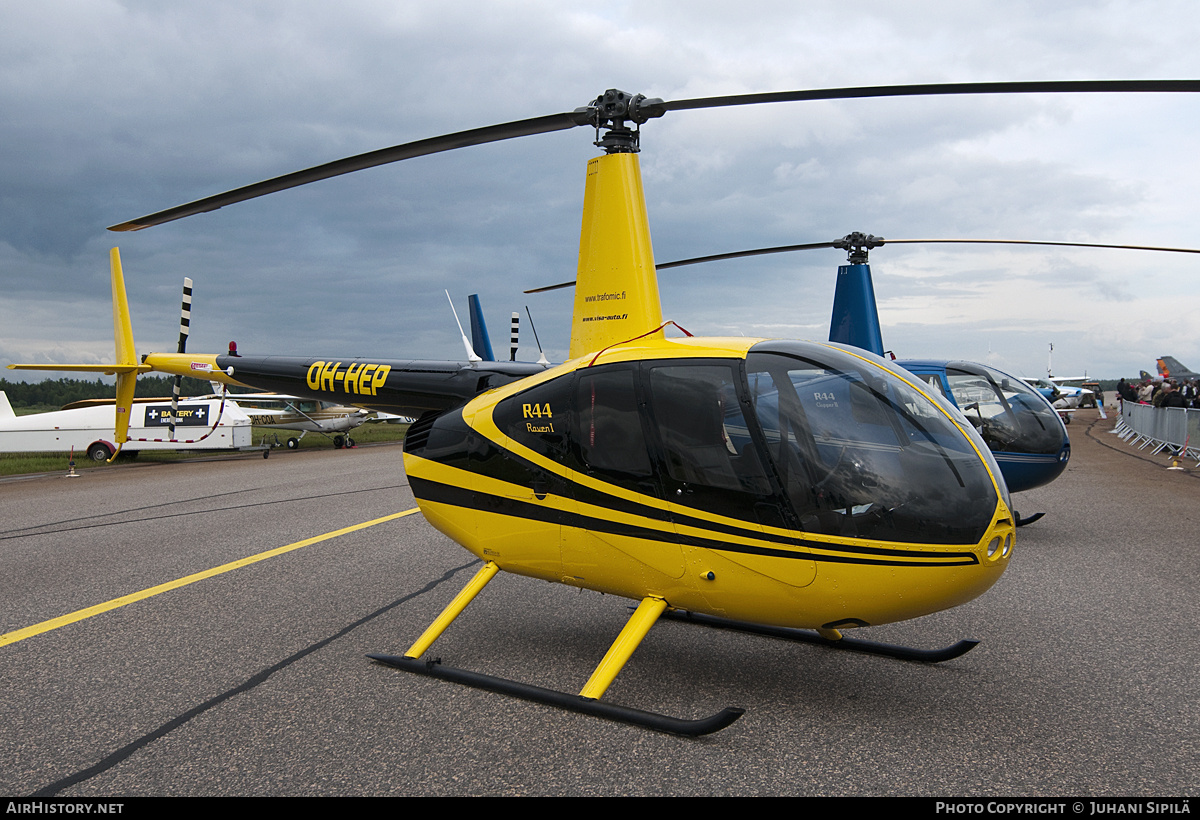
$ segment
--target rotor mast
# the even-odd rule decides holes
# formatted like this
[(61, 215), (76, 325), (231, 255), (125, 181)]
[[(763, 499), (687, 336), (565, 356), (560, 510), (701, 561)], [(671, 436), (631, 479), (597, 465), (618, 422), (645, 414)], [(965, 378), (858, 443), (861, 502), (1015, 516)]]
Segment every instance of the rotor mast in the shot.
[(649, 334), (661, 339), (662, 312), (638, 157), (641, 123), (664, 112), (653, 107), (663, 101), (610, 89), (588, 106), (575, 111), (596, 127), (596, 145), (606, 153), (588, 161), (569, 357), (573, 358)]
[(868, 260), (869, 250), (884, 244), (883, 238), (858, 232), (854, 232), (832, 242), (831, 246), (848, 251), (848, 264), (838, 267), (829, 337), (830, 341), (850, 345), (883, 356), (884, 350), (875, 294)]

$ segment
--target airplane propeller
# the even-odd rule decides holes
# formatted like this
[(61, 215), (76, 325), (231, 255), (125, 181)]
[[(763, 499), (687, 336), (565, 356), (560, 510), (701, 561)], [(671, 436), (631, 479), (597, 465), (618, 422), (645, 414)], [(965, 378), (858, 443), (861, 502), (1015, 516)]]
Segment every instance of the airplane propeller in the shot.
[[(1095, 93), (1200, 92), (1200, 80), (1081, 80), (1069, 81), (994, 82), (876, 86), (802, 90), (707, 97), (670, 101), (610, 89), (587, 106), (570, 111), (477, 128), (410, 142), (333, 161), (221, 193), (111, 226), (109, 230), (118, 232), (140, 230), (287, 189), (394, 162), (467, 147), (591, 125), (597, 130), (596, 145), (614, 153), (638, 151), (638, 131), (627, 128), (627, 121), (639, 125), (668, 112), (784, 102), (913, 96), (1038, 93)], [(603, 138), (599, 130), (608, 129)]]
[[(186, 351), (186, 345), (190, 330), (190, 313), (191, 309), (193, 281), (185, 276), (184, 281), (181, 308), (180, 330), (176, 353), (183, 355)], [(182, 375), (177, 374), (174, 379), (171, 408), (171, 421), (169, 425), (169, 437), (174, 440), (175, 432), (175, 422), (178, 412), (178, 407), (181, 390)]]

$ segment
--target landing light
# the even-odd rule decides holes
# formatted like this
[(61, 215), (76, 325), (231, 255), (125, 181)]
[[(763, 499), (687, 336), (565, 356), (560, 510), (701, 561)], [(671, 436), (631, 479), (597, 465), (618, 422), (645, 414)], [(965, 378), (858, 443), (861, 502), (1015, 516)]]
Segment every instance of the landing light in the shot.
[(999, 536), (995, 536), (989, 542), (987, 548), (987, 555), (989, 559), (994, 560), (1000, 556), (1000, 549), (1004, 539)]

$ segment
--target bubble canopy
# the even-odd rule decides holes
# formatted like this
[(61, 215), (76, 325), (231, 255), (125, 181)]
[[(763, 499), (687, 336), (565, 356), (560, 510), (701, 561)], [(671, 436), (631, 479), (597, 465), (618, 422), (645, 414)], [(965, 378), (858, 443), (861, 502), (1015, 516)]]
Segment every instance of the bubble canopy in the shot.
[[(990, 526), (1004, 485), (983, 441), (950, 402), (908, 384), (914, 378), (881, 360), (823, 343), (763, 341), (730, 356), (663, 356), (582, 367), (501, 400), (494, 410), (495, 425), (518, 443), (566, 468), (565, 480), (542, 478), (550, 492), (579, 495), (592, 480), (614, 485), (614, 494), (652, 504), (664, 501), (747, 523), (804, 533), (908, 543), (977, 544)], [(435, 426), (426, 457), (455, 458), (466, 442), (440, 452), (440, 429), (465, 426), (447, 421)], [(497, 477), (515, 468), (496, 451)], [(589, 478), (582, 484), (568, 477), (581, 474)], [(536, 479), (513, 476), (507, 479), (519, 483)]]
[(746, 383), (762, 443), (789, 504), (804, 531), (896, 541), (974, 543), (982, 536), (994, 515), (997, 495), (988, 467), (1000, 475), (987, 449), (952, 406), (913, 388), (900, 370), (875, 357), (869, 358), (830, 346), (793, 342), (764, 342), (751, 348), (745, 362)]

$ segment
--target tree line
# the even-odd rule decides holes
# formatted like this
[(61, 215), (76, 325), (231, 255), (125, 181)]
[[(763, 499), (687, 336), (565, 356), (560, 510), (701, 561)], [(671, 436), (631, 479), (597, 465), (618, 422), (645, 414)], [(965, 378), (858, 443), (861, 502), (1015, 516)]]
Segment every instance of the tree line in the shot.
[[(93, 381), (65, 378), (47, 379), (39, 383), (13, 382), (0, 378), (0, 389), (6, 393), (10, 403), (13, 408), (39, 406), (60, 407), (69, 403), (86, 399), (112, 399), (115, 395), (115, 386), (98, 378)], [(173, 390), (174, 376), (139, 376), (136, 383), (135, 396), (149, 398), (170, 397)], [(212, 385), (207, 381), (184, 376), (181, 386), (181, 395), (186, 396), (208, 395), (214, 392)]]

